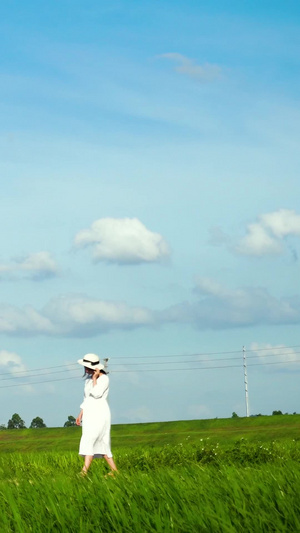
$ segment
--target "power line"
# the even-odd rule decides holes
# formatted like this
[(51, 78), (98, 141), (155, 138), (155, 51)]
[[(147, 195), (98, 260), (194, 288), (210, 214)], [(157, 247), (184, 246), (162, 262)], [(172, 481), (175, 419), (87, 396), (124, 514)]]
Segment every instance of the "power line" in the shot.
[[(213, 359), (202, 359), (198, 361), (176, 361), (172, 362), (168, 361), (155, 363), (156, 365), (167, 364), (185, 364), (193, 362), (198, 362), (196, 363), (203, 362), (225, 361), (240, 360), (241, 360), (241, 357), (234, 357), (230, 358), (225, 358), (219, 359), (221, 358)], [(260, 355), (254, 356), (248, 356), (247, 359), (266, 357), (276, 356), (277, 358), (278, 356), (291, 355), (300, 354), (300, 350), (299, 352), (288, 353), (276, 354), (267, 354), (263, 356), (258, 356)], [(152, 363), (143, 362), (139, 363), (126, 363), (126, 366), (141, 365), (148, 365)], [(120, 363), (111, 363), (109, 367), (113, 366), (120, 365)], [(193, 354), (189, 355), (193, 357)]]
[[(157, 369), (135, 370), (113, 370), (109, 373), (115, 374), (114, 373), (123, 373), (129, 372), (131, 373), (136, 372), (141, 373), (139, 372), (167, 372), (174, 371), (195, 370), (208, 370), (232, 368), (242, 368), (243, 364), (241, 361), (241, 364), (237, 365), (212, 366), (208, 367), (203, 367), (181, 368), (176, 368), (162, 369), (157, 371)], [(248, 368), (254, 366), (264, 366), (278, 364), (290, 364), (294, 363), (295, 364), (300, 363), (300, 359), (296, 360), (288, 361), (279, 361), (267, 363), (254, 363), (248, 366)]]
[[(300, 347), (300, 345), (296, 345), (283, 348), (281, 347), (264, 348), (255, 350), (246, 350), (248, 359), (263, 357), (275, 357), (299, 354), (300, 351), (292, 352), (293, 353), (285, 351)], [(199, 357), (203, 355), (221, 355), (241, 353), (241, 351), (237, 351), (212, 352), (185, 354), (162, 355), (150, 356), (128, 356), (116, 357), (113, 359), (126, 359), (126, 361), (129, 359), (157, 359), (177, 357)], [(67, 369), (73, 370), (72, 367), (77, 367), (77, 363), (68, 363), (70, 364), (59, 365), (28, 370), (14, 371), (14, 374), (27, 374), (31, 372), (43, 372), (61, 367), (64, 370), (46, 373), (49, 374), (63, 372)], [(168, 364), (186, 364), (192, 362), (196, 362), (198, 363), (203, 362), (226, 361), (237, 360), (241, 359), (241, 354), (239, 357), (221, 358), (213, 359), (209, 358), (196, 361), (161, 361), (155, 364), (157, 365)], [(271, 353), (263, 355), (248, 355), (248, 353), (255, 353), (269, 350), (286, 350), (281, 353)], [(0, 379), (12, 379), (11, 373), (0, 373)], [(141, 363), (126, 363), (126, 366), (141, 365), (148, 365), (152, 363), (139, 362)], [(110, 363), (110, 366), (119, 366), (121, 363)], [(34, 375), (28, 375), (24, 377), (34, 377)], [(1, 376), (3, 376), (10, 376), (7, 378)]]
[[(43, 373), (35, 374), (30, 374), (31, 371), (26, 371), (14, 372), (14, 374), (19, 373), (28, 373), (23, 377), (28, 378), (46, 376), (61, 373), (65, 373), (67, 368), (68, 370), (73, 371), (76, 369), (70, 369), (71, 366), (77, 367), (77, 363), (73, 365), (61, 365), (58, 367), (49, 367), (49, 369), (53, 368), (57, 368), (64, 367), (64, 370), (59, 370), (52, 372), (47, 372), (47, 368), (32, 370), (32, 372), (39, 371)], [(210, 359), (204, 359), (197, 361), (193, 360), (183, 361), (162, 361), (154, 363), (156, 366), (161, 365), (182, 365), (208, 362), (209, 363), (219, 361), (230, 361), (242, 359), (239, 357), (232, 357), (234, 358)], [(9, 373), (4, 374), (0, 374), (0, 381), (4, 381), (14, 379), (17, 377)], [(139, 363), (126, 363), (126, 366), (137, 366), (148, 365), (153, 364), (148, 362), (141, 362)], [(292, 355), (287, 353), (288, 354), (267, 354), (263, 357), (267, 357), (283, 355)], [(112, 363), (109, 367), (116, 366), (120, 366), (120, 363)], [(261, 357), (262, 356), (250, 356), (249, 358)], [(262, 363), (263, 366), (273, 363)], [(219, 368), (217, 367), (202, 367), (205, 368)], [(300, 352), (293, 352), (293, 354), (299, 354)], [(227, 365), (221, 368), (225, 368), (229, 365)], [(249, 366), (255, 366), (253, 364)], [(116, 371), (121, 372), (122, 370)]]
[[(166, 357), (164, 358), (175, 357), (179, 357), (200, 356), (218, 355), (237, 354), (241, 354), (242, 350), (235, 350), (233, 351), (209, 352), (201, 352), (189, 354), (180, 354), (166, 355), (144, 356), (114, 356), (114, 359), (132, 359), (136, 358), (140, 359), (153, 358), (159, 358)], [(264, 348), (252, 349), (250, 350), (246, 349), (247, 353), (252, 353), (271, 350), (285, 350), (297, 348), (300, 348), (300, 345), (293, 345), (295, 346), (279, 347)]]
[[(18, 374), (32, 372), (42, 371), (51, 369), (56, 368), (68, 368), (72, 366), (77, 367), (77, 363), (71, 363), (69, 364), (59, 365), (48, 367), (39, 368), (28, 370), (24, 370), (14, 371), (14, 374)], [(0, 376), (6, 375), (10, 375), (12, 374), (7, 372), (5, 373), (0, 373)]]
[[(167, 369), (162, 369), (158, 371), (156, 368), (151, 369), (137, 370), (112, 370), (110, 374), (121, 373), (139, 373), (156, 372), (156, 373), (177, 371), (178, 372), (186, 371), (205, 370), (227, 369), (232, 368), (242, 368), (242, 360), (240, 365), (229, 365), (215, 366), (203, 367), (181, 368), (176, 368), (172, 367)], [(67, 378), (46, 380), (33, 382), (20, 383), (16, 383), (12, 385), (1, 385), (0, 389), (7, 388), (24, 386), (29, 386), (41, 384), (69, 380), (73, 380), (77, 377), (69, 377)], [(281, 364), (295, 364), (300, 363), (300, 359), (296, 360), (290, 361), (280, 361), (265, 363), (255, 363), (248, 365), (248, 368), (254, 366), (263, 366)], [(194, 361), (193, 363), (198, 363)], [(26, 376), (27, 378), (31, 376)]]
[[(0, 377), (0, 380), (3, 381), (9, 380), (13, 379), (19, 379), (23, 377), (26, 379), (36, 377), (46, 376), (54, 374), (63, 373), (67, 372), (66, 371), (65, 369), (63, 370), (61, 370), (53, 372), (47, 372), (36, 374), (30, 374), (23, 376), (19, 376), (16, 378), (16, 376), (10, 374), (6, 374), (5, 377)], [(71, 370), (69, 371), (73, 371), (75, 370)]]
[(50, 380), (31, 382), (17, 384), (0, 386), (0, 389), (6, 388), (17, 387), (23, 386), (21, 387), (36, 385), (40, 384), (49, 383), (60, 381), (71, 380), (71, 379), (74, 380), (74, 377), (68, 377), (70, 378), (66, 378)]

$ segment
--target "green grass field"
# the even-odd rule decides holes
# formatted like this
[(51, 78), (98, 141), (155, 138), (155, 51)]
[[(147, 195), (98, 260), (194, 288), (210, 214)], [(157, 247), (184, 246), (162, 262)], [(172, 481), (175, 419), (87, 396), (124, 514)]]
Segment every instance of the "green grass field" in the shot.
[[(250, 441), (263, 441), (291, 439), (300, 439), (300, 415), (281, 415), (277, 416), (263, 416), (246, 418), (198, 420), (119, 425), (112, 425), (112, 449), (119, 449), (123, 447), (131, 447), (143, 445), (148, 446), (160, 446), (164, 444), (175, 444), (181, 442), (188, 435), (191, 442), (196, 442), (203, 438), (209, 438), (214, 442), (229, 443), (241, 438), (245, 438)], [(0, 431), (0, 452), (25, 451), (50, 451), (54, 449), (62, 451), (77, 451), (82, 428), (76, 427), (68, 428), (50, 428), (15, 430), (6, 430)]]
[(81, 432), (80, 428), (49, 428), (34, 430), (3, 430), (0, 434), (0, 531), (24, 533), (31, 532), (143, 532), (214, 532), (300, 532), (300, 415), (281, 415), (267, 417), (191, 421), (146, 424), (122, 425), (112, 426), (112, 449), (120, 472), (115, 478), (107, 477), (105, 461), (95, 460), (86, 479), (78, 476), (83, 460), (78, 457), (78, 446)]

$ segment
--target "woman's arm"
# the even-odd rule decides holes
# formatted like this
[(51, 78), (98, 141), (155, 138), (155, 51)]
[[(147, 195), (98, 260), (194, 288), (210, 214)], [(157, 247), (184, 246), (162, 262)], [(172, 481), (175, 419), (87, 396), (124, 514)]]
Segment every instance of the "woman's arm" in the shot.
[(83, 414), (83, 410), (82, 408), (77, 418), (76, 419), (76, 425), (80, 426)]

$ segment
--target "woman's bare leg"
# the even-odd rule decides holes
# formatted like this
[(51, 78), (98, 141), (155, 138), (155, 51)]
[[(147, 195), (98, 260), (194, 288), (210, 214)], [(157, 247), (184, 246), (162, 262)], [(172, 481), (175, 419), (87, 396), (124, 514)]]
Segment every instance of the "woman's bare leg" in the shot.
[(118, 471), (114, 461), (112, 457), (108, 457), (107, 455), (104, 455), (104, 458), (107, 462), (110, 467), (113, 471)]
[(84, 465), (82, 469), (82, 473), (86, 474), (90, 466), (93, 459), (93, 456), (91, 455), (86, 455), (84, 461)]

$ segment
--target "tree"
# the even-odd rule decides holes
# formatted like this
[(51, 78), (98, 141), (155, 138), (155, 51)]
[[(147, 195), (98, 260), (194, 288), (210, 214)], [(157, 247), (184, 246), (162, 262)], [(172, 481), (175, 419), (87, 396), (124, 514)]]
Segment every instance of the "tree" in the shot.
[(64, 427), (68, 427), (75, 426), (76, 424), (76, 420), (71, 414), (69, 417), (68, 415), (68, 420), (65, 422)]
[(32, 421), (30, 427), (31, 428), (42, 428), (46, 427), (46, 425), (43, 420), (43, 419), (39, 417), (35, 417)]
[(10, 429), (22, 429), (26, 428), (25, 423), (21, 418), (19, 414), (15, 413), (16, 414), (13, 414), (11, 419), (8, 421), (7, 428)]
[(238, 414), (235, 412), (232, 413), (232, 418), (238, 418)]
[(281, 410), (274, 410), (272, 413), (272, 415), (282, 415), (283, 414)]

